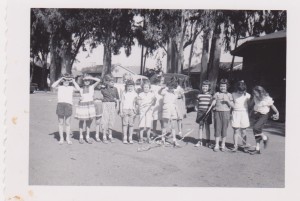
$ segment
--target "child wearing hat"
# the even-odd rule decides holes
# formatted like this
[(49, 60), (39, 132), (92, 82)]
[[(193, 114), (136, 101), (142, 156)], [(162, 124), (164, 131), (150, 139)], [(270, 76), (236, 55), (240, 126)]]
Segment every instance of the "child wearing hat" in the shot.
[[(81, 97), (77, 109), (76, 107), (76, 112), (75, 119), (76, 117), (79, 121), (79, 128), (80, 134), (79, 143), (82, 144), (84, 143), (83, 136), (83, 129), (84, 121), (86, 124), (86, 140), (90, 145), (92, 142), (90, 138), (90, 127), (92, 122), (96, 115), (95, 107), (94, 102), (94, 88), (99, 84), (100, 80), (100, 79), (92, 77), (92, 76), (86, 74), (83, 78), (83, 86), (80, 90), (80, 93)], [(93, 80), (94, 81), (96, 82), (92, 84)]]
[[(131, 80), (127, 80), (125, 84), (125, 91), (121, 94), (120, 113), (121, 118), (122, 116), (123, 139), (123, 143), (126, 144), (128, 143), (133, 144), (132, 136), (133, 132), (134, 121), (136, 113), (136, 106), (138, 94), (135, 92), (134, 87), (134, 82)], [(129, 129), (129, 135), (127, 139), (127, 132)]]

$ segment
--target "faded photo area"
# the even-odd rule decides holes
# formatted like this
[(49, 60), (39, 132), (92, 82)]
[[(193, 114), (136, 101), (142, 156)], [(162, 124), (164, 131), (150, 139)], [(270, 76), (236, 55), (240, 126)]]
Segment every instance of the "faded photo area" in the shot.
[(286, 96), (286, 50), (287, 12), (283, 10), (207, 10), (137, 9), (84, 9), (32, 8), (30, 26), (30, 100), (29, 171), (29, 185), (75, 186), (210, 187), (248, 187), (285, 188), (285, 118)]

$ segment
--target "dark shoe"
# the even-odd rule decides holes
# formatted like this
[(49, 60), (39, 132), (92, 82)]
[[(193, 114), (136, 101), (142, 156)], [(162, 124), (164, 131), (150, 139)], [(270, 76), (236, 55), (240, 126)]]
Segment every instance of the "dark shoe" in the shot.
[(250, 155), (252, 155), (261, 154), (260, 150), (256, 150), (252, 151), (249, 151)]
[(264, 148), (265, 150), (267, 148), (269, 140), (269, 139), (266, 135), (266, 140), (263, 140)]

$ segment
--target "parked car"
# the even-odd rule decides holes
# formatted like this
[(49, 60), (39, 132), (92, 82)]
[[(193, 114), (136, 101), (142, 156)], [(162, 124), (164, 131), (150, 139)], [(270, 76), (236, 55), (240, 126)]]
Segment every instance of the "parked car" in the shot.
[[(185, 96), (186, 102), (186, 108), (196, 110), (197, 108), (197, 95), (201, 92), (197, 89), (193, 89), (191, 85), (189, 76), (181, 74), (170, 73), (166, 73), (161, 75), (162, 76), (165, 78), (165, 83), (167, 83), (171, 78), (175, 76), (180, 82), (180, 86), (183, 88)], [(157, 85), (158, 83), (158, 77), (157, 75), (153, 75), (150, 79), (151, 84), (153, 85)]]
[(34, 83), (30, 83), (30, 94), (31, 94), (38, 90), (38, 84)]

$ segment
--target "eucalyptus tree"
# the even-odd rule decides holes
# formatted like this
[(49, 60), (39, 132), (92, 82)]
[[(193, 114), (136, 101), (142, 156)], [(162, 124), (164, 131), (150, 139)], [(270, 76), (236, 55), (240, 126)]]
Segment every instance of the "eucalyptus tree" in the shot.
[(30, 81), (32, 81), (32, 78), (34, 74), (34, 67), (38, 61), (40, 65), (41, 63), (42, 71), (42, 77), (40, 86), (43, 90), (46, 87), (47, 83), (47, 75), (46, 71), (48, 66), (47, 65), (47, 61), (50, 50), (49, 45), (49, 38), (50, 36), (40, 16), (39, 15), (38, 10), (31, 10), (31, 23), (30, 38), (31, 36), (30, 45), (30, 53), (31, 61), (33, 65), (31, 65), (30, 74), (31, 74)]
[(120, 49), (124, 48), (126, 56), (129, 56), (131, 53), (131, 48), (134, 44), (134, 32), (133, 27), (135, 14), (134, 10), (126, 9), (95, 9), (92, 11), (92, 15), (89, 20), (93, 25), (92, 38), (91, 47), (94, 48), (102, 44), (104, 48), (102, 77), (106, 74), (110, 74), (112, 69), (111, 60), (112, 54), (116, 55), (120, 54)]

